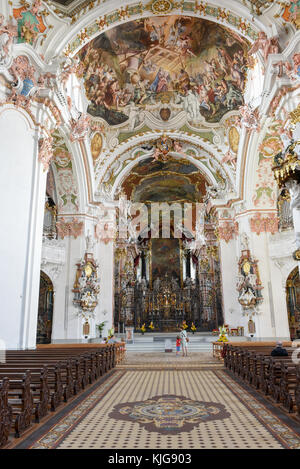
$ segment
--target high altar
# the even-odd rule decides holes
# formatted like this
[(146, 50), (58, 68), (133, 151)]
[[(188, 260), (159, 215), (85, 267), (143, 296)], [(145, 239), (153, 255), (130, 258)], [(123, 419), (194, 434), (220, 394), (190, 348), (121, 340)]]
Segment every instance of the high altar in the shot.
[(126, 327), (134, 327), (137, 332), (144, 323), (147, 330), (171, 332), (177, 331), (184, 319), (190, 326), (193, 322), (198, 331), (211, 331), (223, 323), (222, 300), (220, 284), (220, 268), (218, 250), (212, 224), (207, 224), (206, 231), (207, 243), (197, 250), (192, 249), (191, 240), (183, 239), (144, 238), (139, 240), (134, 246), (119, 246), (116, 253), (115, 272), (115, 324), (121, 333)]

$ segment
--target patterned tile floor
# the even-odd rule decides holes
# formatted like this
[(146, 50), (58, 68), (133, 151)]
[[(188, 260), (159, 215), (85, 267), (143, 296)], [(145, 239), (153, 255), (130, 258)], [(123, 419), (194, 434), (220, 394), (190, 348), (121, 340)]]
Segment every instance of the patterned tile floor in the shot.
[(118, 367), (121, 369), (145, 369), (146, 366), (148, 370), (161, 369), (175, 369), (208, 368), (223, 368), (222, 363), (213, 357), (211, 353), (189, 353), (187, 357), (183, 357), (180, 353), (177, 357), (175, 353), (137, 353), (131, 352), (126, 355), (124, 362)]
[(139, 357), (128, 356), (125, 363), (121, 366), (74, 408), (44, 433), (41, 430), (31, 444), (30, 448), (87, 449), (211, 449), (228, 448), (253, 449), (300, 448), (300, 434), (259, 400), (254, 398), (247, 390), (226, 373), (211, 356), (209, 362), (205, 361), (205, 357), (191, 357), (187, 360), (172, 357), (148, 357), (147, 361), (139, 353)]

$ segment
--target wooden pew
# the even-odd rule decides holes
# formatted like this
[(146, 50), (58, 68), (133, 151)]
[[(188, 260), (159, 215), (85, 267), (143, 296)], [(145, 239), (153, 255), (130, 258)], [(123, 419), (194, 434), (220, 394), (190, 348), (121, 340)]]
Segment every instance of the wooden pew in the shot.
[(13, 411), (11, 406), (8, 401), (9, 385), (9, 378), (3, 378), (0, 382), (0, 447), (4, 446), (8, 442), (9, 434), (10, 434), (13, 421)]
[(0, 379), (9, 380), (8, 403), (11, 407), (15, 433), (17, 439), (24, 430), (31, 426), (33, 414), (37, 415), (38, 407), (34, 402), (33, 394), (31, 388), (31, 374), (29, 370), (24, 373), (7, 373), (7, 375)]
[(35, 350), (17, 351), (6, 351), (6, 364), (0, 364), (0, 447), (7, 443), (10, 430), (14, 423), (15, 437), (19, 437), (22, 432), (35, 422), (40, 421), (50, 410), (54, 411), (60, 405), (92, 383), (122, 360), (125, 353), (125, 347), (122, 343), (97, 346), (90, 344), (67, 344), (63, 346), (51, 346), (39, 347)]
[(296, 370), (296, 375), (297, 381), (295, 391), (295, 401), (296, 413), (297, 411), (299, 418), (300, 416), (300, 365), (297, 365)]
[(296, 411), (296, 390), (298, 382), (297, 371), (297, 366), (290, 360), (286, 360), (281, 362), (281, 374), (279, 387), (279, 391), (278, 402), (281, 402), (286, 409), (290, 412)]

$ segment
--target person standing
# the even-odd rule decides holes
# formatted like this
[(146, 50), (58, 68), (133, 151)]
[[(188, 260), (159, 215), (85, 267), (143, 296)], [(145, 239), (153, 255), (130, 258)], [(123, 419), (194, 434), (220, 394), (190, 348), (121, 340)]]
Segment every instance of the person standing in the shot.
[(176, 339), (176, 356), (178, 356), (180, 352), (181, 342), (181, 337), (178, 335)]
[(182, 348), (183, 356), (187, 356), (187, 343), (189, 339), (188, 339), (186, 330), (183, 328), (181, 328), (180, 339), (181, 337)]

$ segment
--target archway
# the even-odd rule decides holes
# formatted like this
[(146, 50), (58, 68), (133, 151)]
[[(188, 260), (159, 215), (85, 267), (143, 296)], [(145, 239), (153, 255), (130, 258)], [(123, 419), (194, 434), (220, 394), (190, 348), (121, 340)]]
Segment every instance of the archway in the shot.
[(297, 266), (290, 274), (287, 279), (286, 286), (287, 303), (288, 315), (290, 331), (291, 339), (300, 338), (300, 286), (299, 269)]
[(219, 251), (215, 224), (216, 220), (205, 212), (203, 201), (206, 197), (207, 179), (194, 164), (184, 158), (176, 158), (170, 155), (166, 160), (151, 157), (138, 162), (123, 181), (119, 191), (128, 203), (129, 211), (132, 216), (128, 239), (121, 238), (116, 242), (115, 261), (115, 325), (118, 330), (128, 327), (134, 327), (138, 332), (143, 324), (154, 332), (176, 332), (184, 320), (190, 326), (194, 325), (198, 332), (212, 331), (223, 323), (222, 300), (220, 277)]
[(36, 340), (37, 344), (46, 344), (51, 343), (52, 328), (53, 312), (53, 284), (50, 278), (41, 270), (40, 277), (40, 282), (39, 303), (38, 314), (37, 333)]

